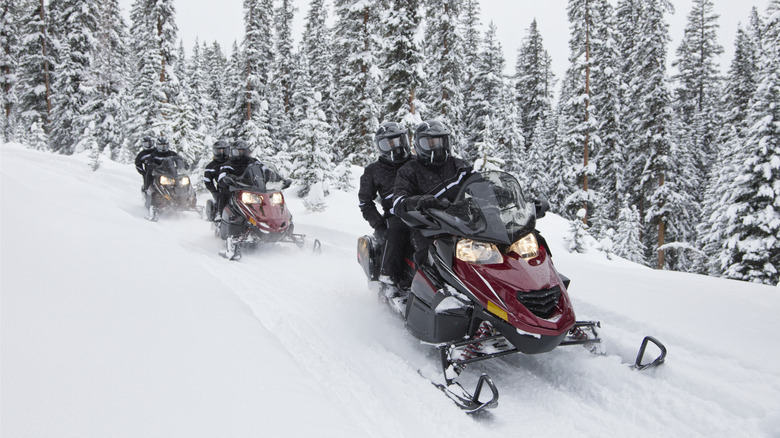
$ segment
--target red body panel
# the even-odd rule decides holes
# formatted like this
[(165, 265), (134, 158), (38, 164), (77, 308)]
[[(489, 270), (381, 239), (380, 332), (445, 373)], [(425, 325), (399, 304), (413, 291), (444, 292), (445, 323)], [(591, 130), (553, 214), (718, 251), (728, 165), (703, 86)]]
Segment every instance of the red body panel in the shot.
[(276, 205), (271, 205), (271, 197), (275, 192), (266, 193), (252, 192), (260, 195), (263, 198), (261, 203), (246, 204), (241, 201), (241, 195), (243, 191), (235, 193), (236, 199), (236, 204), (239, 208), (244, 216), (254, 225), (262, 231), (269, 233), (281, 233), (287, 231), (291, 224), (291, 215), (289, 211), (286, 207), (286, 202)]
[[(540, 255), (529, 262), (521, 258), (517, 259), (504, 255), (502, 264), (480, 265), (462, 261), (455, 258), (453, 265), (454, 271), (476, 296), (483, 307), (488, 309), (488, 300), (508, 313), (508, 323), (520, 330), (530, 333), (552, 336), (560, 335), (569, 331), (575, 322), (575, 315), (565, 288), (543, 246), (540, 246)], [(548, 289), (559, 286), (561, 293), (556, 309), (550, 318), (540, 318), (533, 314), (518, 301), (517, 296), (518, 291), (531, 291)]]

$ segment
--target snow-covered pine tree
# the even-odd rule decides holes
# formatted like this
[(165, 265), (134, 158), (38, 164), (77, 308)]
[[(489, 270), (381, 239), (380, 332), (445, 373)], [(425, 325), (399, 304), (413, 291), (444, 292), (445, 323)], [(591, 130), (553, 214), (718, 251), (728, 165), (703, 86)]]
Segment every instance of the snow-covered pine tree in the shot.
[[(272, 25), (273, 21), (273, 2), (269, 0), (244, 0), (244, 15), (245, 33), (240, 52), (235, 49), (231, 61), (231, 85), (227, 94), (230, 108), (227, 113), (228, 128), (224, 131), (226, 136), (247, 141), (254, 148), (254, 153), (263, 156), (270, 154), (274, 147), (269, 116), (271, 93), (270, 83), (274, 61)], [(281, 107), (276, 111), (284, 111)]]
[(135, 57), (136, 64), (133, 68), (131, 110), (129, 129), (132, 144), (137, 146), (133, 152), (137, 152), (142, 137), (148, 135), (171, 136), (172, 130), (170, 117), (173, 111), (170, 106), (175, 100), (178, 90), (176, 89), (177, 81), (172, 67), (175, 63), (176, 53), (176, 39), (177, 27), (175, 23), (175, 10), (172, 0), (135, 0), (131, 10), (131, 47)]
[[(40, 0), (29, 4), (34, 8), (25, 13), (22, 19), (22, 46), (19, 58), (19, 112), (22, 126), (39, 127), (48, 142), (48, 134), (51, 129), (51, 105), (52, 83), (55, 76), (54, 68), (57, 62), (54, 42), (49, 29), (50, 25), (44, 0)], [(31, 144), (41, 145), (41, 136), (36, 129), (27, 132), (32, 136), (27, 140)]]
[(236, 41), (234, 41), (229, 62), (226, 67), (223, 81), (221, 85), (214, 82), (215, 75), (210, 82), (210, 88), (214, 93), (218, 88), (223, 101), (222, 105), (223, 111), (218, 112), (218, 127), (219, 137), (231, 141), (236, 140), (240, 135), (247, 113), (246, 96), (245, 61)]
[(31, 7), (26, 0), (21, 2), (14, 0), (1, 0), (0, 5), (0, 108), (2, 108), (2, 123), (0, 123), (0, 140), (5, 142), (13, 140), (17, 124), (16, 119), (18, 112), (17, 104), (18, 96), (17, 84), (19, 75), (18, 66), (21, 49), (21, 24), (22, 12)]
[(601, 203), (595, 214), (593, 231), (603, 237), (603, 233), (610, 229), (616, 229), (624, 190), (623, 174), (625, 170), (624, 141), (622, 123), (622, 99), (621, 87), (622, 83), (619, 47), (619, 39), (616, 34), (616, 26), (614, 10), (608, 1), (597, 0), (595, 7), (599, 18), (593, 33), (592, 48), (593, 60), (592, 65), (591, 100), (593, 115), (597, 122), (596, 133), (600, 140), (594, 158), (597, 164), (593, 187), (600, 194)]
[(736, 34), (734, 56), (725, 82), (723, 102), (724, 113), (721, 117), (723, 123), (717, 144), (719, 145), (718, 156), (710, 176), (708, 185), (702, 206), (702, 221), (698, 227), (698, 244), (709, 258), (708, 266), (699, 272), (720, 276), (728, 259), (723, 260), (724, 251), (725, 235), (728, 219), (727, 211), (733, 202), (730, 186), (737, 178), (737, 171), (746, 159), (741, 152), (748, 126), (747, 117), (750, 107), (750, 100), (753, 96), (757, 87), (758, 75), (758, 51), (759, 47), (757, 30), (750, 31), (740, 27)]
[(566, 249), (570, 252), (584, 253), (587, 252), (588, 246), (586, 240), (588, 236), (588, 227), (585, 222), (586, 210), (582, 208), (576, 212), (575, 219), (570, 222), (568, 233), (563, 239), (567, 246)]
[[(274, 50), (275, 55), (272, 73), (273, 80), (271, 82), (269, 102), (273, 111), (269, 115), (274, 140), (277, 145), (286, 144), (293, 128), (292, 122), (294, 82), (293, 73), (296, 61), (293, 51), (293, 43), (292, 28), (295, 10), (292, 0), (281, 0), (280, 5), (274, 16), (276, 42)], [(286, 146), (279, 146), (280, 149), (286, 149)], [(270, 102), (271, 98), (277, 102)]]
[(571, 156), (562, 139), (567, 135), (560, 120), (562, 119), (561, 106), (560, 101), (554, 115), (550, 121), (549, 126), (550, 132), (544, 140), (544, 149), (540, 150), (542, 162), (546, 166), (543, 170), (549, 190), (549, 201), (553, 212), (562, 215), (571, 215), (567, 210), (567, 201), (573, 192), (574, 187), (571, 183), (574, 179), (574, 164)]
[(474, 162), (474, 170), (478, 172), (491, 171), (501, 171), (506, 163), (499, 157), (498, 146), (494, 138), (492, 131), (492, 123), (489, 115), (485, 115), (482, 123), (483, 129), (480, 135), (480, 140), (474, 146), (476, 158)]
[(463, 85), (464, 65), (463, 40), (458, 23), (459, 17), (462, 7), (462, 0), (427, 0), (425, 5), (426, 21), (424, 44), (424, 60), (423, 67), (426, 77), (424, 92), (427, 109), (425, 119), (436, 118), (442, 121), (452, 130), (454, 141), (453, 150), (455, 154), (463, 156), (465, 145), (462, 122), (464, 107)]
[(481, 130), (481, 124), (485, 114), (475, 114), (471, 113), (475, 100), (480, 96), (476, 96), (478, 84), (478, 65), (480, 61), (480, 54), (484, 49), (480, 29), (481, 25), (480, 14), (481, 9), (479, 0), (463, 0), (460, 23), (463, 45), (463, 59), (464, 65), (462, 79), (463, 109), (462, 129), (463, 143), (461, 153), (464, 159), (471, 161), (476, 157), (473, 147)]
[(43, 123), (38, 119), (34, 119), (30, 127), (28, 132), (26, 132), (26, 140), (30, 147), (37, 150), (44, 150), (48, 149), (48, 136), (45, 131), (43, 127)]
[[(689, 15), (682, 42), (677, 50), (677, 58), (673, 64), (679, 72), (673, 77), (677, 82), (675, 107), (679, 118), (680, 146), (696, 152), (693, 155), (693, 179), (690, 183), (697, 205), (702, 202), (708, 175), (713, 166), (713, 159), (717, 156), (714, 144), (720, 124), (717, 119), (720, 83), (720, 74), (716, 59), (724, 50), (717, 42), (718, 16), (714, 11), (714, 2), (710, 0), (694, 0), (692, 9)], [(693, 219), (698, 223), (698, 216)]]
[(525, 145), (529, 146), (533, 143), (534, 131), (541, 116), (551, 109), (551, 104), (555, 79), (551, 69), (552, 59), (544, 47), (542, 37), (538, 30), (537, 22), (534, 18), (518, 51), (515, 70), (517, 103), (521, 117), (521, 127), (525, 140)]
[(767, 19), (762, 37), (759, 84), (750, 105), (744, 151), (745, 160), (739, 169), (739, 173), (732, 186), (733, 204), (728, 210), (728, 223), (725, 233), (727, 237), (726, 249), (725, 277), (772, 285), (780, 283), (780, 104), (780, 15), (780, 0), (772, 0), (767, 9)]
[(501, 90), (499, 105), (496, 109), (496, 119), (492, 122), (494, 136), (498, 149), (498, 158), (504, 161), (503, 170), (515, 174), (523, 174), (525, 165), (526, 154), (525, 139), (522, 132), (520, 115), (515, 94), (515, 87), (505, 77)]
[(411, 131), (421, 122), (419, 94), (423, 86), (424, 80), (422, 66), (423, 57), (422, 48), (416, 39), (421, 31), (422, 19), (420, 12), (421, 0), (388, 0), (388, 7), (380, 16), (380, 33), (383, 38), (380, 63), (383, 74), (382, 89), (384, 102), (381, 116), (382, 120), (399, 122)]
[[(673, 141), (672, 97), (668, 85), (665, 62), (669, 40), (668, 27), (663, 15), (673, 9), (668, 0), (651, 0), (643, 3), (637, 34), (637, 40), (632, 54), (629, 90), (629, 98), (638, 105), (632, 129), (635, 136), (628, 153), (634, 161), (633, 169), (641, 169), (641, 173), (631, 178), (642, 187), (641, 208), (647, 225), (643, 234), (647, 248), (659, 248), (667, 242), (667, 225), (672, 221), (687, 220), (671, 214), (687, 206), (675, 204), (687, 194), (680, 190), (679, 179), (691, 175), (674, 175), (675, 171), (681, 169), (672, 153)], [(656, 265), (658, 269), (666, 268), (665, 251), (657, 251)], [(668, 227), (679, 233), (684, 227)]]
[(332, 62), (333, 58), (330, 31), (327, 26), (328, 10), (323, 0), (312, 0), (309, 5), (309, 10), (306, 16), (305, 30), (302, 39), (302, 50), (308, 60), (310, 78), (315, 92), (319, 92), (322, 97), (322, 108), (326, 115), (326, 120), (331, 126), (331, 132), (335, 130), (337, 117), (334, 103), (335, 89), (333, 83), (334, 76)]
[(93, 115), (87, 112), (87, 105), (93, 98), (95, 91), (93, 80), (94, 59), (101, 7), (97, 0), (63, 0), (59, 3), (58, 14), (50, 16), (60, 32), (59, 36), (63, 54), (61, 61), (58, 66), (59, 72), (54, 87), (56, 91), (52, 99), (54, 119), (50, 138), (53, 150), (67, 154), (72, 154), (82, 134), (93, 119)]
[(216, 41), (208, 45), (205, 42), (202, 49), (203, 57), (202, 69), (204, 77), (203, 103), (205, 112), (207, 132), (215, 139), (220, 139), (225, 133), (219, 129), (222, 118), (222, 114), (226, 111), (225, 100), (225, 89), (230, 85), (227, 79), (228, 63), (224, 53), (220, 45)]
[(88, 85), (95, 91), (83, 109), (86, 124), (94, 123), (94, 127), (90, 132), (94, 136), (100, 151), (107, 151), (112, 159), (119, 159), (120, 150), (124, 142), (127, 116), (125, 88), (129, 66), (127, 62), (128, 51), (126, 44), (128, 38), (127, 27), (120, 9), (118, 0), (105, 0), (100, 3), (102, 9), (98, 18), (98, 28), (95, 36), (96, 44), (93, 59), (93, 74)]
[(591, 94), (593, 43), (597, 26), (604, 24), (598, 8), (599, 0), (570, 0), (567, 9), (571, 32), (569, 41), (570, 55), (569, 60), (570, 64), (563, 83), (561, 106), (562, 117), (559, 121), (566, 134), (562, 139), (574, 165), (570, 173), (575, 178), (567, 182), (573, 193), (566, 198), (567, 202), (566, 208), (571, 218), (583, 208), (585, 212), (583, 220), (590, 223), (596, 195), (589, 184), (595, 175), (595, 161), (590, 157), (600, 147), (600, 139), (596, 133), (597, 123), (591, 104)]
[(341, 129), (337, 139), (336, 162), (340, 162), (346, 156), (354, 154), (355, 164), (363, 166), (371, 162), (374, 155), (373, 136), (378, 126), (379, 105), (381, 96), (378, 81), (380, 73), (376, 57), (375, 37), (378, 18), (374, 0), (335, 0), (337, 20), (334, 29), (334, 59), (340, 66), (336, 80), (338, 92), (336, 98), (336, 106), (341, 117), (340, 123)]
[(292, 136), (292, 149), (296, 151), (292, 175), (299, 187), (298, 195), (305, 198), (306, 208), (312, 211), (322, 211), (326, 206), (324, 198), (328, 190), (328, 183), (331, 178), (332, 168), (329, 150), (330, 144), (329, 127), (325, 121), (325, 116), (320, 107), (321, 97), (312, 87), (308, 73), (307, 59), (302, 55), (300, 68), (298, 71), (293, 104), (296, 126)]
[(196, 38), (192, 51), (192, 56), (185, 62), (184, 57), (180, 58), (180, 63), (185, 65), (185, 73), (182, 80), (187, 84), (190, 97), (190, 101), (195, 113), (194, 117), (195, 123), (194, 128), (203, 134), (206, 143), (212, 143), (216, 134), (210, 125), (210, 121), (208, 115), (210, 105), (208, 101), (208, 95), (206, 91), (206, 76), (204, 71), (203, 48)]
[(174, 0), (146, 0), (150, 2), (152, 30), (155, 37), (153, 47), (159, 50), (161, 63), (159, 70), (159, 79), (163, 96), (162, 111), (153, 122), (153, 129), (161, 135), (172, 137), (174, 132), (173, 115), (177, 110), (175, 107), (179, 93), (179, 81), (175, 73), (175, 67), (177, 63), (177, 49), (176, 45), (178, 28), (175, 22), (175, 13)]
[[(526, 193), (532, 198), (541, 198), (552, 201), (554, 190), (552, 185), (553, 177), (553, 170), (547, 160), (551, 159), (554, 149), (558, 143), (557, 138), (557, 116), (552, 110), (548, 110), (540, 116), (534, 129), (535, 134), (532, 142), (528, 149), (524, 168), (518, 173), (518, 177)], [(559, 211), (559, 206), (551, 203), (553, 211)]]
[[(637, 60), (636, 53), (639, 36), (638, 32), (643, 3), (639, 0), (619, 0), (615, 10), (615, 17), (617, 33), (620, 37), (618, 42), (620, 89), (621, 117), (622, 123), (620, 127), (621, 136), (625, 141), (623, 154), (626, 159), (623, 173), (624, 183), (622, 193), (623, 198), (628, 200), (629, 205), (636, 205), (641, 214), (644, 210), (642, 185), (639, 178), (647, 158), (639, 151), (638, 140), (639, 134), (637, 124), (633, 122), (639, 118), (640, 103), (635, 101), (636, 94), (631, 85), (637, 86), (633, 76), (637, 71)], [(606, 199), (610, 199), (610, 194), (606, 193)], [(637, 151), (640, 155), (636, 156)]]
[(486, 33), (478, 56), (472, 72), (473, 76), (470, 97), (465, 106), (465, 131), (467, 138), (468, 146), (466, 159), (473, 161), (477, 158), (476, 144), (483, 142), (482, 134), (485, 130), (485, 120), (497, 120), (497, 113), (502, 103), (502, 96), (504, 84), (503, 73), (505, 62), (500, 44), (497, 39), (495, 25), (491, 22)]
[(640, 214), (635, 205), (628, 206), (627, 201), (624, 201), (619, 213), (618, 222), (618, 226), (614, 240), (614, 252), (619, 256), (634, 262), (644, 264), (645, 262), (645, 248), (641, 238), (642, 227)]

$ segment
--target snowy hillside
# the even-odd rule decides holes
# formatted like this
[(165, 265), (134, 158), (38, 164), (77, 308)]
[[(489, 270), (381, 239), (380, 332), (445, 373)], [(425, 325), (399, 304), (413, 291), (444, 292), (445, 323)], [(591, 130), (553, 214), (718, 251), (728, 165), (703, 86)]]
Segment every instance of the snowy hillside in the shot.
[[(780, 347), (775, 335), (780, 307), (780, 288), (673, 272), (660, 272), (598, 254), (569, 254), (562, 248), (567, 222), (554, 215), (541, 220), (537, 226), (550, 242), (557, 267), (573, 280), (569, 291), (579, 320), (601, 320), (607, 356), (594, 356), (582, 347), (563, 347), (539, 356), (516, 355), (471, 365), (462, 376), (469, 388), (481, 372), (489, 373), (501, 391), (499, 406), (483, 417), (466, 416), (417, 372), (437, 365), (436, 352), (407, 335), (400, 320), (379, 305), (355, 260), (356, 238), (370, 230), (359, 214), (355, 193), (331, 193), (325, 213), (309, 213), (288, 193), (297, 231), (322, 240), (322, 256), (283, 245), (247, 254), (237, 263), (217, 256), (223, 244), (194, 212), (160, 219), (156, 224), (145, 220), (138, 173), (131, 167), (108, 161), (94, 174), (85, 156), (60, 156), (6, 144), (1, 147), (1, 350), (0, 434), (4, 437), (274, 437), (607, 436), (780, 437)], [(628, 368), (644, 335), (659, 337), (669, 349), (668, 362), (659, 368), (639, 373)]]

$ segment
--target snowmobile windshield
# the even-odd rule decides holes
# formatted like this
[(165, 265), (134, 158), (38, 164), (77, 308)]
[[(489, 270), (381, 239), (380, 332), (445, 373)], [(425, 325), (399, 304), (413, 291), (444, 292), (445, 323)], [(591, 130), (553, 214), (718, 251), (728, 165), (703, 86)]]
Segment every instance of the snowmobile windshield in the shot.
[(284, 181), (279, 175), (272, 166), (264, 165), (258, 161), (249, 165), (242, 175), (237, 180), (237, 181), (251, 188), (255, 191), (261, 192), (282, 191)]
[(187, 166), (183, 159), (178, 156), (171, 156), (169, 157), (165, 157), (160, 160), (155, 169), (156, 174), (175, 178), (181, 174), (186, 174)]
[(446, 209), (437, 218), (456, 230), (464, 237), (500, 244), (510, 244), (534, 229), (535, 223), (535, 211), (533, 205), (525, 201), (519, 182), (510, 174), (502, 172), (486, 172), (470, 178), (466, 181), (455, 201)]

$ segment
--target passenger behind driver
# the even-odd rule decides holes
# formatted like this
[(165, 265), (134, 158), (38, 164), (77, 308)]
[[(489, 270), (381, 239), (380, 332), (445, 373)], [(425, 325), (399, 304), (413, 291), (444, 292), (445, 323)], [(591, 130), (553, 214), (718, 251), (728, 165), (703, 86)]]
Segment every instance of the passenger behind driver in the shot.
[[(403, 256), (409, 242), (409, 228), (397, 217), (390, 212), (392, 206), (393, 188), (397, 172), (411, 157), (407, 130), (396, 122), (384, 122), (378, 129), (374, 137), (374, 142), (379, 152), (378, 160), (368, 165), (360, 179), (360, 185), (358, 195), (360, 209), (364, 218), (374, 230), (374, 237), (384, 244), (379, 280), (389, 285), (398, 286), (401, 279)], [(378, 195), (383, 209), (383, 215), (378, 211), (375, 201)]]

